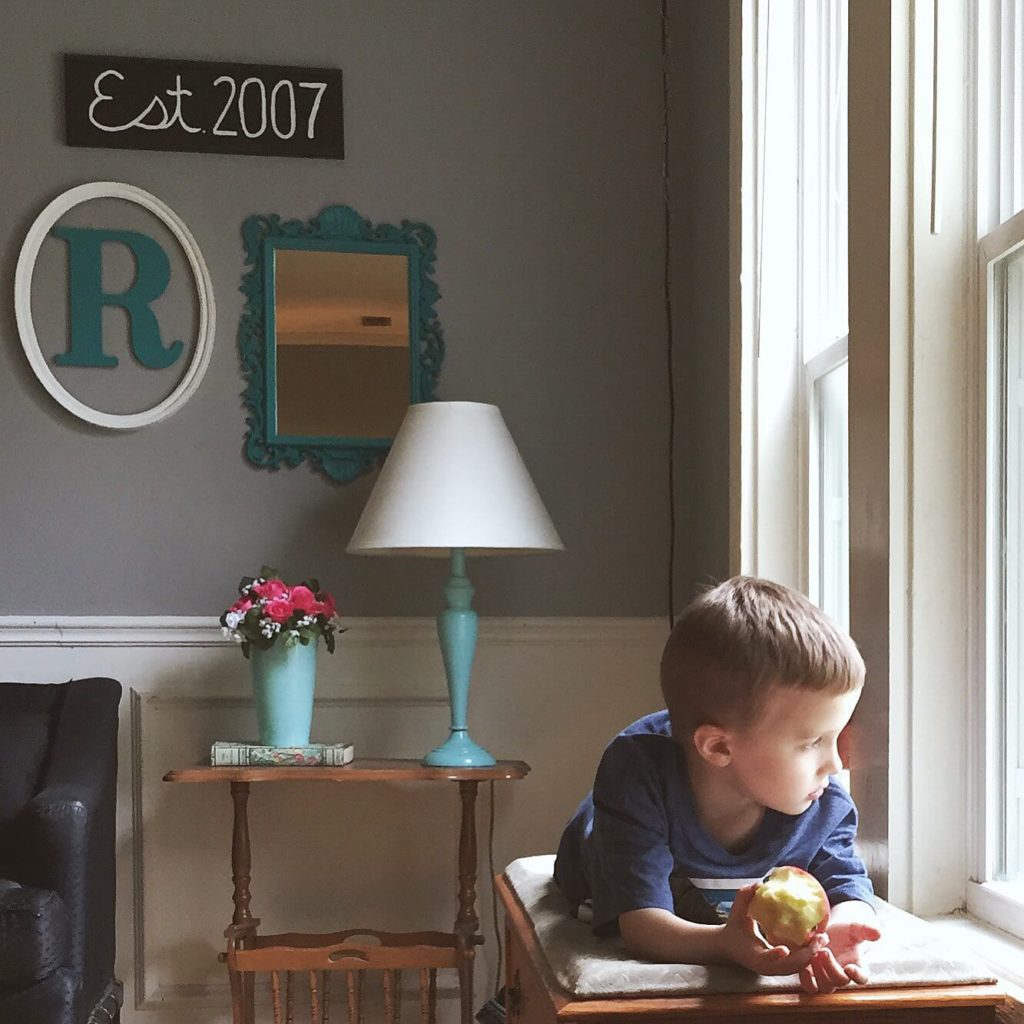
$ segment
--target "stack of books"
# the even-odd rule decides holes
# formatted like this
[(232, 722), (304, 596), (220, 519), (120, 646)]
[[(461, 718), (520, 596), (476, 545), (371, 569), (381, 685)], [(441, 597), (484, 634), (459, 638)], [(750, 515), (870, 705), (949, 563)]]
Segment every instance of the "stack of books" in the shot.
[(276, 747), (256, 743), (217, 741), (211, 746), (211, 766), (269, 767), (286, 766), (315, 767), (337, 767), (352, 762), (354, 755), (353, 745), (348, 743), (335, 743), (329, 744), (317, 743), (300, 746)]

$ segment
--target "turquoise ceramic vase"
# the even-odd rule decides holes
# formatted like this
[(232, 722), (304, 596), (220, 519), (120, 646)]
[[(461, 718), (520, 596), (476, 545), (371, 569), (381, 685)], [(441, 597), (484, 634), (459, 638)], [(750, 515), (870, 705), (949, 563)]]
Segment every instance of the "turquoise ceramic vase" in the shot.
[(288, 648), (280, 640), (265, 651), (253, 646), (250, 651), (250, 661), (259, 732), (259, 743), (271, 746), (301, 746), (309, 744), (312, 718), (318, 641), (307, 645), (297, 643)]

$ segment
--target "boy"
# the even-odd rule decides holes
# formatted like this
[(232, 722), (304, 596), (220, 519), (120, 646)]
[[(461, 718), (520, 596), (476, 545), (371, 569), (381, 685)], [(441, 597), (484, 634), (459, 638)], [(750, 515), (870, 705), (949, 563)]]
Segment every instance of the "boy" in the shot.
[[(673, 629), (662, 656), (660, 677), (666, 710), (639, 719), (611, 741), (600, 762), (593, 789), (563, 833), (555, 865), (555, 881), (574, 905), (591, 900), (595, 934), (620, 934), (633, 956), (665, 962), (738, 964), (761, 974), (798, 974), (804, 991), (824, 993), (868, 979), (859, 957), (861, 944), (878, 939), (871, 884), (853, 846), (858, 814), (848, 793), (829, 777), (841, 769), (836, 740), (856, 707), (864, 678), (864, 664), (852, 640), (802, 595), (766, 580), (738, 576), (701, 595), (685, 609)], [(802, 949), (767, 948), (745, 914), (758, 881), (775, 866), (794, 865), (814, 873), (827, 892), (832, 909), (828, 930)]]

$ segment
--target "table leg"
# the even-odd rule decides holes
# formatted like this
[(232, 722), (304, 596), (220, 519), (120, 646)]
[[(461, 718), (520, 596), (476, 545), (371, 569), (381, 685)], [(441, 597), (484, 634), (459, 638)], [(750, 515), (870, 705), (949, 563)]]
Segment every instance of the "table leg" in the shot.
[[(232, 871), (234, 911), (232, 921), (234, 936), (233, 941), (241, 948), (246, 948), (257, 923), (250, 912), (251, 851), (247, 812), (250, 784), (245, 782), (230, 782), (234, 811), (232, 841)], [(254, 1020), (254, 975), (248, 972), (240, 974), (231, 971), (231, 984), (233, 1008), (233, 1024), (251, 1024)]]
[(234, 809), (232, 844), (232, 871), (234, 912), (231, 923), (236, 926), (243, 925), (253, 920), (250, 910), (251, 894), (249, 888), (251, 877), (251, 851), (247, 815), (247, 806), (250, 787), (249, 783), (232, 781), (230, 785)]
[(473, 1024), (473, 979), (475, 948), (479, 941), (478, 933), (479, 923), (475, 908), (476, 898), (477, 848), (475, 811), (478, 783), (473, 781), (460, 781), (461, 817), (458, 861), (459, 883), (459, 909), (454, 927), (459, 955), (458, 969), (460, 988), (461, 1024)]

